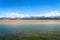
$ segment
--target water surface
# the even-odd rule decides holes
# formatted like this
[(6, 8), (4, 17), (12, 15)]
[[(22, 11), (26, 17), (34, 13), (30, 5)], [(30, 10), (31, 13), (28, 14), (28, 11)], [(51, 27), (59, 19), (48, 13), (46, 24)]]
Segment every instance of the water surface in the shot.
[[(30, 40), (31, 39), (31, 40), (33, 39), (33, 40), (35, 40), (36, 37), (36, 40), (38, 39), (38, 40), (43, 40), (46, 39), (46, 40), (50, 40), (51, 39), (51, 40), (60, 40), (60, 24), (14, 24), (12, 25), (12, 24), (0, 24), (0, 40), (11, 40), (12, 39), (12, 40), (20, 40), (20, 39), (23, 40), (23, 37), (25, 38), (24, 40)], [(29, 39), (28, 39), (28, 36), (29, 36)], [(17, 38), (17, 39), (14, 38)], [(13, 37), (14, 36), (14, 37)], [(32, 39), (31, 38), (32, 38)]]

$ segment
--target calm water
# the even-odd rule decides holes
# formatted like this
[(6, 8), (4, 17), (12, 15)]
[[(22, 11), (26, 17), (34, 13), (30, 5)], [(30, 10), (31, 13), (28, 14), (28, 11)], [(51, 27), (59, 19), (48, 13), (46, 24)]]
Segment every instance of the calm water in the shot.
[(33, 30), (38, 31), (60, 31), (60, 24), (18, 24), (14, 25), (10, 24), (0, 24), (0, 29), (1, 33), (3, 31), (18, 31), (16, 30), (23, 31), (32, 31), (30, 30), (35, 31)]
[[(60, 24), (15, 24), (17, 25), (13, 24), (15, 25), (9, 24), (0, 24), (0, 39), (3, 40), (7, 40), (9, 39), (4, 39), (5, 36), (13, 34), (16, 35), (20, 35), (21, 37), (20, 33), (23, 34), (28, 35), (26, 34), (32, 35), (30, 34), (35, 34), (40, 35), (44, 37), (52, 37), (50, 39), (56, 40), (60, 40)], [(49, 39), (48, 38), (48, 40), (49, 40)]]

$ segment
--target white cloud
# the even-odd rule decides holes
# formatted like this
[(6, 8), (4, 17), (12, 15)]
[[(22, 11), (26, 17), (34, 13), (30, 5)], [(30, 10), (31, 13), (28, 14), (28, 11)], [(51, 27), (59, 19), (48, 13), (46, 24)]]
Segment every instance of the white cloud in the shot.
[(50, 11), (52, 12), (45, 13), (44, 16), (47, 17), (53, 17), (60, 16), (60, 13), (57, 11)]
[(6, 13), (5, 16), (8, 17), (14, 18), (15, 17), (20, 17), (20, 14), (12, 12), (13, 13)]
[(47, 13), (41, 14), (36, 14), (32, 15), (26, 14), (22, 14), (13, 12), (9, 13), (5, 13), (4, 15), (0, 15), (0, 19), (2, 17), (13, 18), (18, 18), (25, 17), (36, 16), (40, 16), (49, 17), (53, 17), (60, 16), (60, 13), (57, 11), (52, 11)]
[(27, 17), (31, 15), (28, 15), (26, 13), (26, 15), (18, 13), (12, 12), (10, 13), (5, 13), (4, 15), (0, 15), (0, 19), (1, 17), (12, 18), (16, 18)]
[(20, 17), (20, 14), (12, 12), (13, 13), (5, 13), (5, 14), (0, 16), (0, 17), (4, 17), (11, 18)]

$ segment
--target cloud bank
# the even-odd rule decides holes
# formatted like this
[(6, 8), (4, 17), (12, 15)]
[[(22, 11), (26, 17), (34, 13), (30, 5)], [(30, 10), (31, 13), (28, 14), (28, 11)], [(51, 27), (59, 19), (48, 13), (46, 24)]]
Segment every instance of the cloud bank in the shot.
[(4, 15), (0, 15), (0, 18), (4, 17), (9, 18), (19, 18), (26, 17), (35, 16), (42, 17), (40, 16), (49, 17), (55, 17), (60, 16), (60, 13), (57, 11), (52, 11), (47, 13), (41, 14), (36, 14), (32, 15), (26, 14), (22, 14), (13, 12), (9, 13), (5, 13)]

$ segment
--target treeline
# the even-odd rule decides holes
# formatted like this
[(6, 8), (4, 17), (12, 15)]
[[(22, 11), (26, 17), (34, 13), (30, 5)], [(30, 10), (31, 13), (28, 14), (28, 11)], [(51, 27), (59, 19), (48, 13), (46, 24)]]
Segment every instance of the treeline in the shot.
[(21, 19), (28, 20), (60, 20), (60, 17), (53, 17), (55, 18), (51, 17), (47, 18), (49, 17), (36, 17), (34, 18), (23, 18)]
[(23, 18), (0, 18), (0, 20), (60, 20), (60, 17), (25, 17)]

